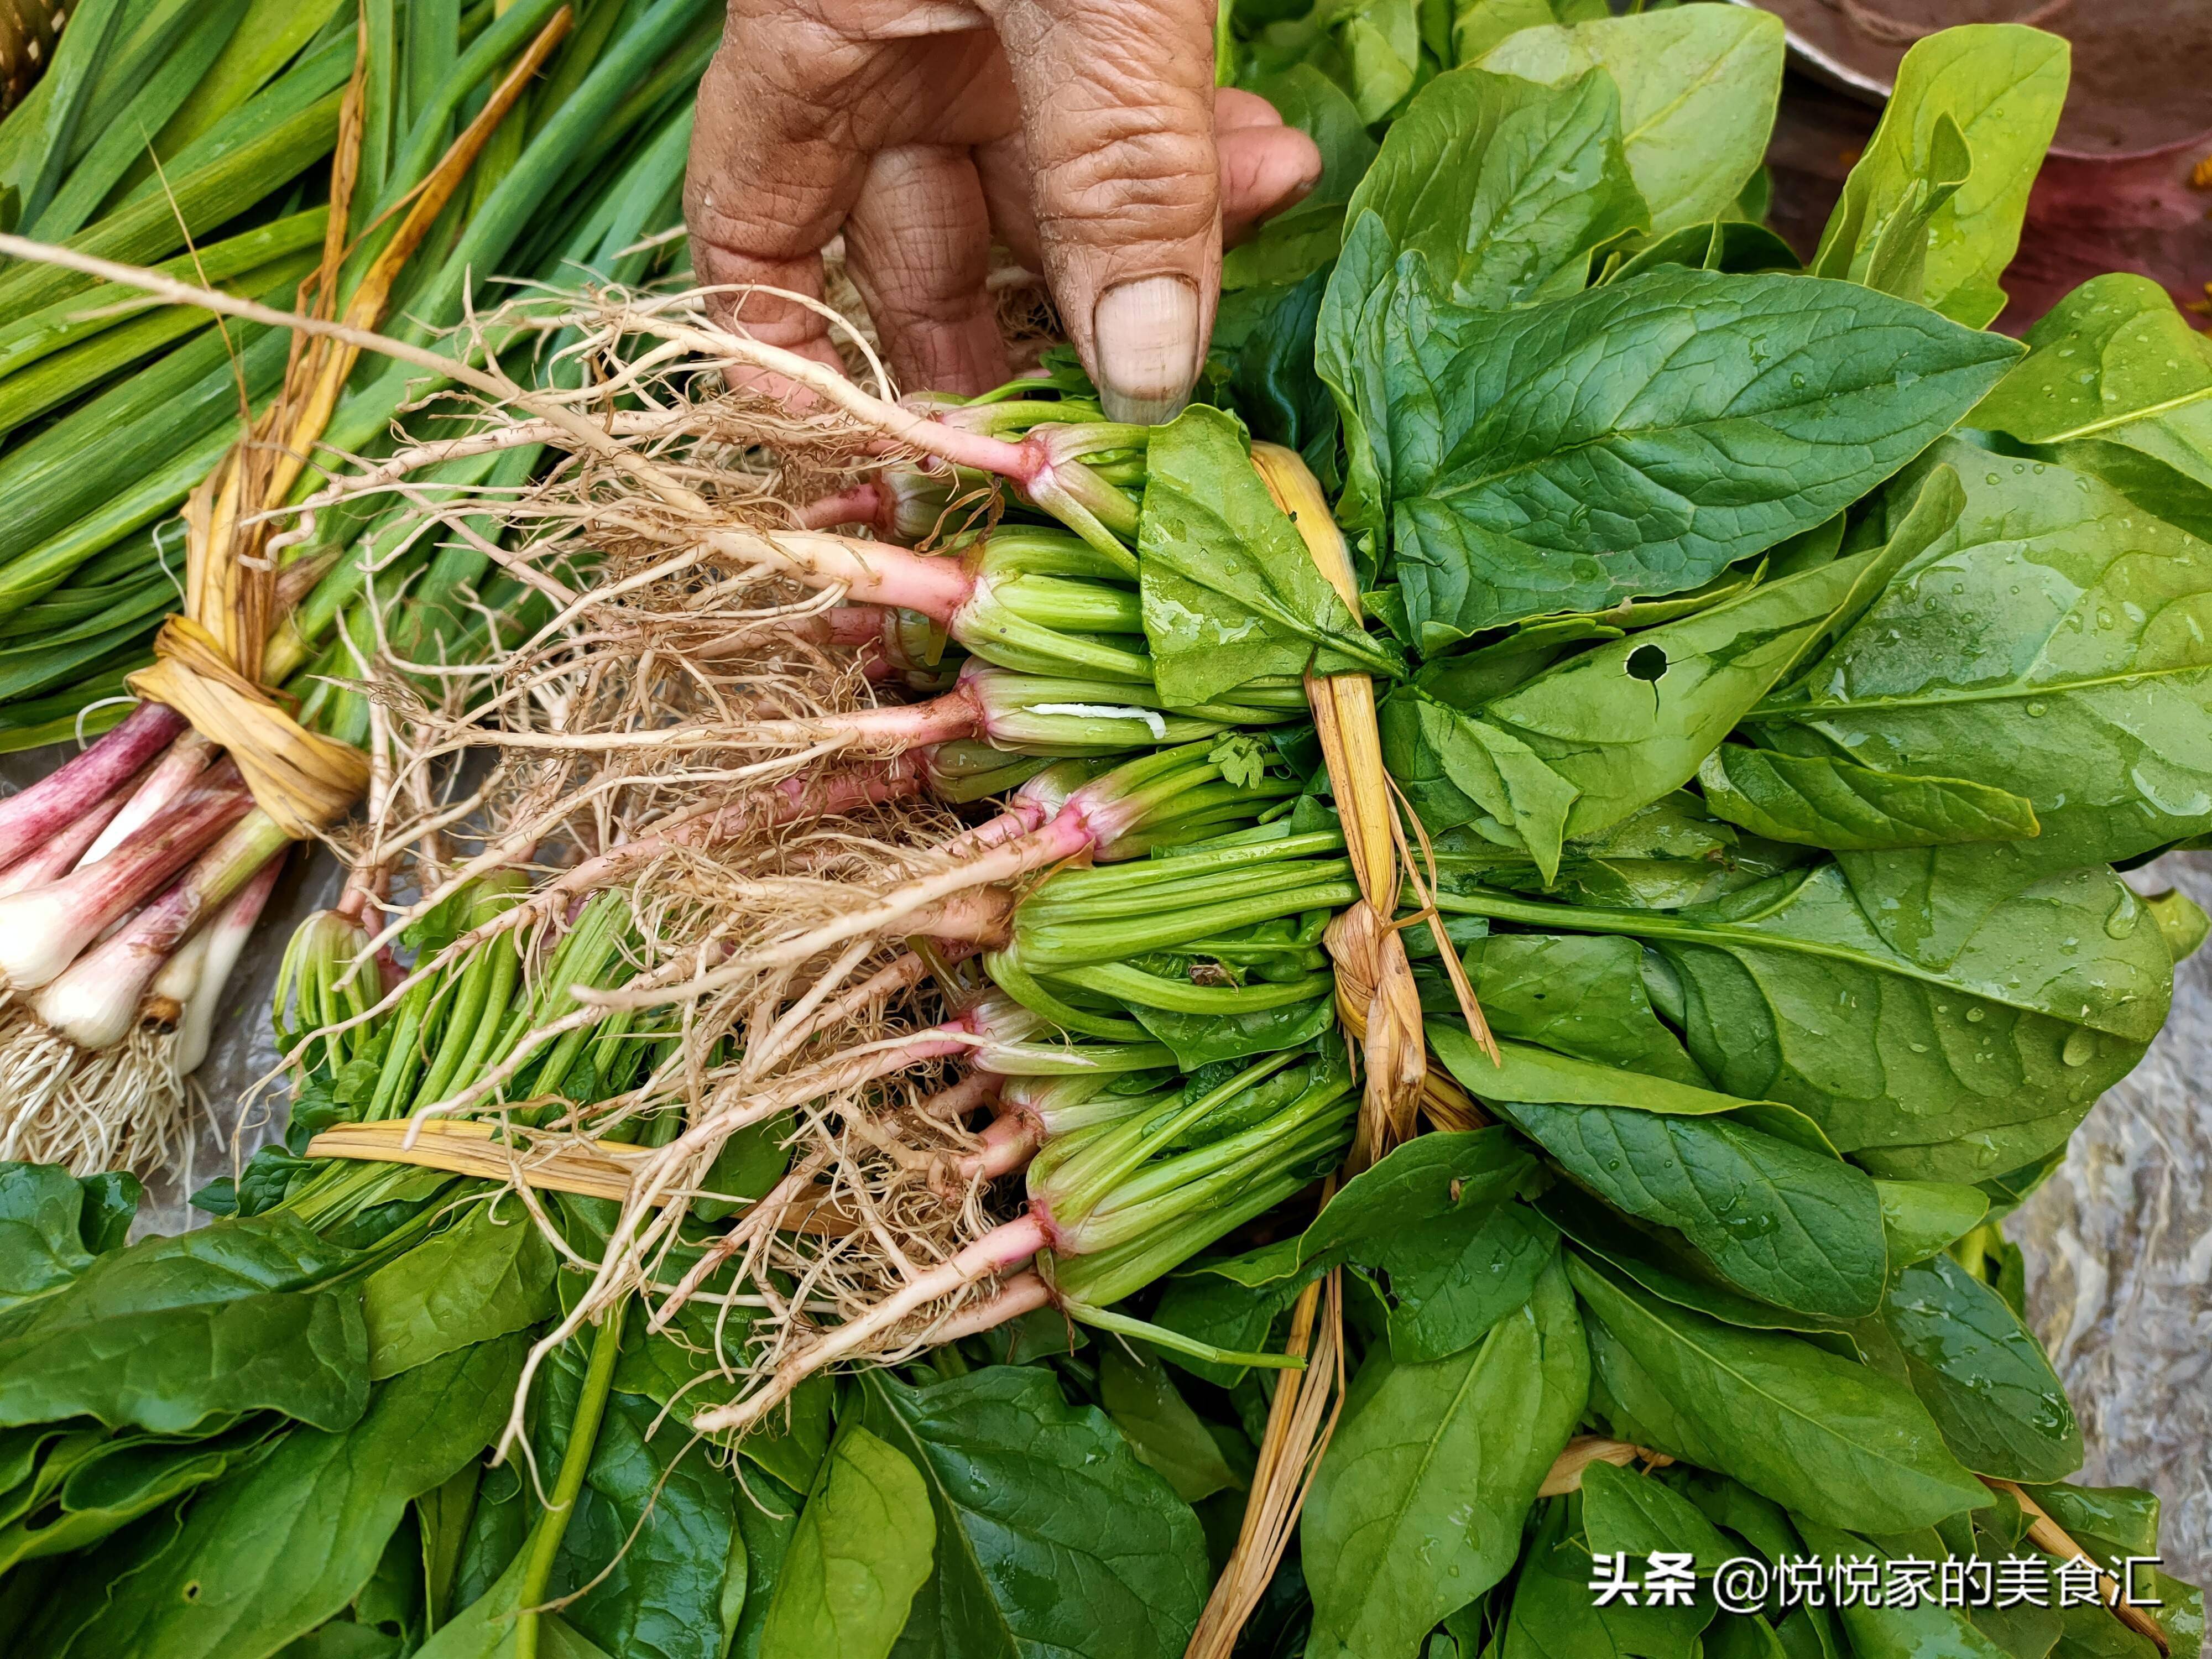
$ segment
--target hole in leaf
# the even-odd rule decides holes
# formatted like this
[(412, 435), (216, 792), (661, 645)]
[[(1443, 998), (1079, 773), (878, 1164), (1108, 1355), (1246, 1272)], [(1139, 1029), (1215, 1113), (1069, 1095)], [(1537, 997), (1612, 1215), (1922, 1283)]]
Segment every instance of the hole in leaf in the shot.
[(1665, 674), (1670, 664), (1665, 648), (1655, 644), (1647, 643), (1639, 646), (1629, 654), (1626, 665), (1627, 673), (1632, 677), (1648, 683), (1655, 683)]
[(201, 1592), (202, 1586), (200, 1581), (191, 1581), (184, 1588), (182, 1592), (185, 1601), (192, 1601), (197, 1600)]

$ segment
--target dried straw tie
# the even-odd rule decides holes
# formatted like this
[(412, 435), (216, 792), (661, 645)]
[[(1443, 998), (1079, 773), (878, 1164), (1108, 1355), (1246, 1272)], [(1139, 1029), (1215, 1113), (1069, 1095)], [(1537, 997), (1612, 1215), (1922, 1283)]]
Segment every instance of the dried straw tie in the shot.
[[(307, 840), (343, 819), (369, 786), (369, 758), (350, 744), (307, 731), (262, 683), (267, 670), (297, 666), (297, 641), (286, 634), (271, 653), (271, 632), (283, 624), (283, 583), (268, 545), (273, 515), (287, 504), (359, 358), (360, 346), (318, 335), (310, 342), (296, 333), (282, 393), (186, 503), (187, 567), (185, 614), (169, 618), (155, 641), (155, 665), (129, 677), (131, 691), (177, 710), (204, 737), (229, 750), (259, 808), (293, 840)], [(484, 147), (570, 27), (573, 11), (564, 6), (549, 20), (474, 118), (414, 193), (403, 222), (363, 273), (342, 320), (356, 331), (374, 328), (406, 264), (450, 201)], [(342, 140), (333, 163), (331, 210), (322, 261), (313, 277), (313, 317), (330, 320), (339, 275), (349, 250), (346, 239), (358, 163), (368, 53), (363, 14), (362, 43), (340, 114)]]

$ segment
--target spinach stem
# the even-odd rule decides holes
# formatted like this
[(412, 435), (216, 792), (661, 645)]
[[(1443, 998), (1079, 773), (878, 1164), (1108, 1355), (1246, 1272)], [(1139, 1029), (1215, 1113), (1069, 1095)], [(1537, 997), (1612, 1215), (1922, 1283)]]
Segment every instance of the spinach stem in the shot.
[(556, 1480), (552, 1502), (533, 1528), (527, 1547), (529, 1555), (518, 1595), (514, 1659), (537, 1659), (541, 1632), (541, 1602), (595, 1449), (597, 1436), (611, 1393), (627, 1307), (625, 1302), (599, 1328)]

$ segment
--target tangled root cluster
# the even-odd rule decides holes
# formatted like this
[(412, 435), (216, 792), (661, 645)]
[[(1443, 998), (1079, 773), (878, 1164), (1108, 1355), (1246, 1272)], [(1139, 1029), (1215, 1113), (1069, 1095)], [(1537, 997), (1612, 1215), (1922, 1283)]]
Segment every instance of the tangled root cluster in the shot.
[[(589, 1287), (531, 1362), (634, 1294), (655, 1327), (717, 1351), (726, 1380), (742, 1394), (817, 1335), (941, 1267), (993, 1223), (985, 1192), (947, 1185), (943, 1171), (975, 1141), (957, 1117), (929, 1109), (958, 1057), (903, 1055), (901, 1044), (956, 1012), (982, 981), (895, 930), (856, 924), (904, 885), (948, 869), (957, 817), (919, 796), (911, 770), (839, 751), (845, 741), (762, 744), (756, 732), (869, 706), (878, 690), (819, 623), (840, 594), (805, 592), (759, 555), (763, 537), (797, 526), (796, 506), (915, 456), (877, 415), (896, 406), (863, 337), (850, 338), (878, 389), (800, 416), (760, 388), (761, 348), (709, 320), (702, 292), (648, 298), (611, 291), (560, 306), (529, 302), (473, 323), (487, 362), (535, 348), (565, 388), (456, 401), (454, 433), (335, 480), (283, 540), (312, 544), (319, 516), (406, 503), (404, 535), (459, 540), (537, 592), (542, 619), (488, 663), (426, 662), (407, 653), (401, 592), (370, 587), (374, 633), (351, 681), (372, 705), (370, 811), (346, 847), (355, 873), (349, 899), (371, 935), (356, 970), (369, 974), (410, 923), (479, 875), (523, 867), (535, 884), (522, 903), (414, 964), (435, 969), (506, 931), (522, 945), (526, 988), (592, 892), (625, 893), (636, 924), (626, 983), (551, 1014), (501, 1066), (428, 1111), (498, 1116), (505, 1083), (561, 1036), (629, 1009), (661, 1019), (678, 1038), (641, 1083), (532, 1133), (532, 1156), (602, 1146), (618, 1126), (681, 1107), (686, 1127), (665, 1146), (622, 1146), (629, 1190)], [(710, 1176), (731, 1135), (773, 1132), (790, 1147), (790, 1173), (701, 1252), (678, 1235), (696, 1206), (720, 1202)], [(435, 470), (451, 461), (538, 446), (551, 460), (515, 490), (451, 485)], [(990, 1287), (978, 1285), (901, 1325), (873, 1357), (896, 1359)], [(396, 988), (348, 1026), (389, 1012)], [(522, 1161), (521, 1198), (545, 1219)]]

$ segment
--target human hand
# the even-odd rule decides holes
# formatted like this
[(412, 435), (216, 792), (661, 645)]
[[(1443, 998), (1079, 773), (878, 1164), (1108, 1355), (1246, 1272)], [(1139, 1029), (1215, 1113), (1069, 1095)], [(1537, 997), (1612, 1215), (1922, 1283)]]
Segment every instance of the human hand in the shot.
[[(987, 282), (993, 234), (1048, 280), (1066, 330), (1115, 419), (1168, 419), (1188, 397), (1212, 325), (1223, 245), (1311, 189), (1322, 169), (1317, 147), (1253, 94), (1213, 88), (1212, 0), (732, 0), (723, 43), (702, 84), (685, 207), (699, 278), (710, 285), (757, 283), (820, 296), (823, 246), (842, 228), (849, 270), (881, 332), (892, 371), (903, 386), (974, 393), (1004, 381), (1009, 372)], [(836, 363), (825, 317), (794, 302), (752, 294), (727, 302), (755, 337)]]

